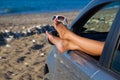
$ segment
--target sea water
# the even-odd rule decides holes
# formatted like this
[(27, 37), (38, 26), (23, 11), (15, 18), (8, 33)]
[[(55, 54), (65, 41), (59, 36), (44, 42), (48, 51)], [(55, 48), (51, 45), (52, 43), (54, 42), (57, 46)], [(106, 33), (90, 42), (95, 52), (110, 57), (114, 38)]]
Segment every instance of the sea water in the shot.
[(59, 12), (70, 11), (74, 11), (82, 9), (84, 6), (88, 4), (91, 0), (0, 0), (0, 15), (5, 14), (15, 14), (30, 13), (42, 13), (55, 12)]

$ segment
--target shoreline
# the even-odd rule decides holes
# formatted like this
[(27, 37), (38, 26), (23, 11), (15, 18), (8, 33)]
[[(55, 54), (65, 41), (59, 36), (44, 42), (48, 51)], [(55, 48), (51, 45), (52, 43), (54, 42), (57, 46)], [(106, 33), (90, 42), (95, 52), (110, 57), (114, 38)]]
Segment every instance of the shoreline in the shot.
[(44, 12), (38, 11), (31, 12), (33, 11), (26, 12), (22, 12), (10, 13), (6, 13), (0, 14), (0, 16), (12, 16), (17, 15), (15, 16), (20, 15), (25, 15), (34, 14), (32, 15), (39, 14), (46, 14), (51, 13), (49, 14), (56, 13), (62, 13), (75, 12), (79, 12), (83, 9), (78, 9), (74, 10), (70, 10), (58, 11), (48, 11)]

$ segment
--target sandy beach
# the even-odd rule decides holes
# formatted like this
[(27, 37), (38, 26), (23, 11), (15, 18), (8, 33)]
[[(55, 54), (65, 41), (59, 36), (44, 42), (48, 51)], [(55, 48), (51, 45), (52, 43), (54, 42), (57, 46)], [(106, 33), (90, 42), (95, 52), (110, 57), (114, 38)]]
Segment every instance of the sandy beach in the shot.
[[(40, 33), (42, 34), (34, 34), (26, 37), (16, 38), (18, 39), (13, 38), (8, 40), (9, 39), (5, 39), (7, 40), (5, 45), (1, 45), (0, 48), (0, 80), (42, 80), (42, 79), (44, 75), (44, 65), (46, 61), (47, 55), (48, 57), (49, 52), (52, 47), (46, 40), (46, 36), (45, 33)], [(53, 25), (53, 23), (51, 20), (52, 16), (55, 15), (63, 15), (67, 17), (68, 19), (69, 24), (71, 23), (74, 18), (78, 15), (79, 12), (60, 12), (58, 13), (45, 13), (31, 14), (7, 15), (1, 15), (0, 18), (0, 32), (8, 31), (17, 32), (21, 32), (27, 29), (32, 27), (36, 27), (36, 26), (40, 28), (41, 26), (41, 28), (46, 25)]]

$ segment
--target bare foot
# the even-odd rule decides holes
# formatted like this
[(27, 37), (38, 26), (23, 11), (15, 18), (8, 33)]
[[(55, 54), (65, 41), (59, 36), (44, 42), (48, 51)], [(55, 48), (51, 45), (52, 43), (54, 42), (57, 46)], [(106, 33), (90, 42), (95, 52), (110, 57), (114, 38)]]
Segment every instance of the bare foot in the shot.
[(57, 31), (59, 34), (60, 38), (65, 39), (67, 39), (67, 37), (69, 33), (69, 31), (66, 26), (62, 24), (62, 23), (57, 21), (57, 19), (55, 19), (54, 22), (54, 27)]
[(56, 46), (60, 53), (63, 53), (68, 50), (78, 50), (80, 47), (74, 43), (68, 40), (62, 39), (58, 37), (54, 36), (46, 31), (46, 33), (50, 41)]
[(68, 50), (66, 48), (65, 45), (67, 45), (67, 42), (55, 36), (54, 36), (46, 31), (46, 33), (50, 41), (55, 45), (56, 45), (56, 46), (60, 53), (63, 53)]

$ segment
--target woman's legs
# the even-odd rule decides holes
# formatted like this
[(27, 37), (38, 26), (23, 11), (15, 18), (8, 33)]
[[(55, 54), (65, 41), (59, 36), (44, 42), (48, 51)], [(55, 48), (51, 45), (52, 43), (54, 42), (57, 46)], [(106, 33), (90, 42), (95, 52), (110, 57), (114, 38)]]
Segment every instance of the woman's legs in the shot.
[(101, 55), (104, 45), (104, 42), (97, 41), (95, 40), (89, 39), (82, 37), (79, 36), (75, 34), (66, 28), (63, 24), (59, 22), (55, 19), (54, 22), (54, 27), (57, 31), (59, 34), (60, 38), (54, 36), (46, 32), (46, 33), (48, 36), (48, 37), (53, 44), (55, 44), (60, 52), (65, 52), (67, 50), (79, 50), (87, 53), (91, 55), (95, 55), (96, 56)]

